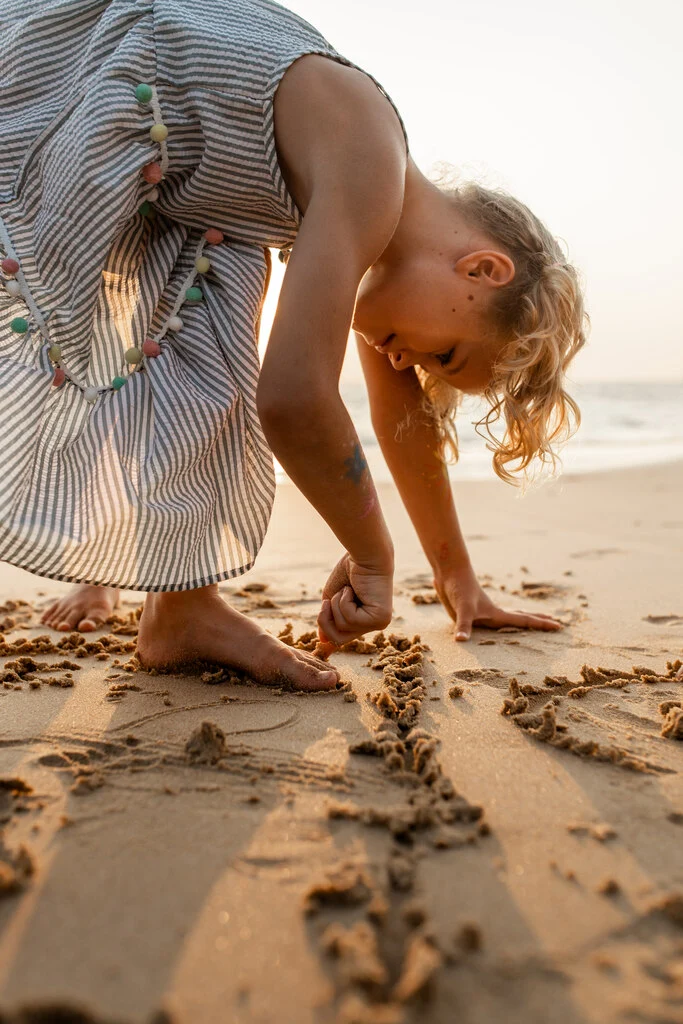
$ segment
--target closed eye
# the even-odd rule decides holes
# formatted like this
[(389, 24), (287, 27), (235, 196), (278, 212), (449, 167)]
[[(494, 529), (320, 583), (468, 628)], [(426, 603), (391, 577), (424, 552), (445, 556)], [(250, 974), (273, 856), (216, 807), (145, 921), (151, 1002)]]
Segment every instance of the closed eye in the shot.
[(448, 353), (442, 354), (437, 354), (435, 357), (441, 366), (446, 366), (450, 361), (452, 357), (455, 350), (454, 346)]

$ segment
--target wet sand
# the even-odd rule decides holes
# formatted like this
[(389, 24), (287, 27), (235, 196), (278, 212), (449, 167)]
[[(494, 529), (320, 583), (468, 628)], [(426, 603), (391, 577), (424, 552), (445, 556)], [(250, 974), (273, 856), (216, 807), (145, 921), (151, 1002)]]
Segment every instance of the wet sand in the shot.
[[(396, 550), (394, 619), (387, 629), (332, 655), (343, 681), (334, 693), (299, 694), (255, 686), (242, 674), (203, 664), (194, 675), (147, 674), (137, 665), (134, 643), (142, 595), (126, 593), (116, 615), (96, 633), (65, 635), (39, 625), (40, 610), (67, 587), (1, 564), (0, 574), (0, 1019), (13, 1022), (128, 1024), (451, 1024), (609, 1024), (613, 1022), (683, 1022), (683, 680), (675, 679), (683, 658), (683, 464), (566, 478), (519, 499), (500, 483), (457, 484), (456, 501), (475, 567), (486, 590), (504, 606), (553, 613), (566, 624), (562, 633), (475, 629), (470, 643), (455, 643), (455, 629), (432, 588), (429, 567), (394, 488), (379, 487)], [(269, 534), (254, 570), (220, 586), (227, 600), (286, 641), (313, 651), (321, 586), (341, 553), (337, 540), (295, 487), (279, 490)]]

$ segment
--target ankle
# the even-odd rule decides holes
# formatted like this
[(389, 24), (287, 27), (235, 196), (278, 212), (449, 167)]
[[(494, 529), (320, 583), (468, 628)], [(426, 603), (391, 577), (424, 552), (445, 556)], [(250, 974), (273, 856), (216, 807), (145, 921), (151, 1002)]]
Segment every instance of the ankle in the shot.
[(218, 583), (202, 587), (183, 591), (163, 592), (148, 592), (145, 601), (145, 607), (156, 613), (162, 612), (166, 614), (171, 614), (175, 612), (181, 613), (190, 606), (194, 607), (215, 599), (218, 595)]

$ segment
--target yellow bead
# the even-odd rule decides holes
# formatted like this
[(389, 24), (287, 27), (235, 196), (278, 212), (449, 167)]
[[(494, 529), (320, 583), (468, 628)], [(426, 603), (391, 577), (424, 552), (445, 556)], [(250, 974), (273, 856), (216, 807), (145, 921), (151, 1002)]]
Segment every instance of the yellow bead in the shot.
[(140, 362), (142, 358), (142, 353), (140, 349), (136, 347), (132, 347), (125, 351), (125, 359), (127, 363), (132, 364), (136, 364)]
[(60, 361), (61, 355), (61, 347), (57, 344), (52, 344), (48, 350), (48, 354), (50, 359), (54, 362)]
[(165, 141), (168, 135), (168, 128), (163, 123), (159, 123), (152, 126), (150, 130), (150, 137), (153, 142), (160, 142)]
[(209, 259), (202, 256), (197, 258), (195, 262), (195, 266), (197, 271), (202, 274), (206, 273), (210, 270), (211, 264)]

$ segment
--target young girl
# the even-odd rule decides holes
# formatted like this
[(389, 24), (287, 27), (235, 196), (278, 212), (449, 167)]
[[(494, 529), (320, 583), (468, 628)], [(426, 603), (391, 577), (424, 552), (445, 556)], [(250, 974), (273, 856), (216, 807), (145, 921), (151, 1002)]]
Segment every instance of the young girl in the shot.
[[(430, 184), (411, 159), (402, 119), (377, 81), (337, 52), (311, 25), (269, 0), (43, 0), (4, 3), (4, 83), (0, 131), (0, 244), (3, 250), (0, 327), (3, 475), (0, 491), (0, 558), (38, 574), (80, 585), (46, 611), (42, 621), (57, 629), (94, 629), (113, 611), (120, 587), (147, 591), (137, 645), (143, 666), (168, 666), (199, 658), (232, 665), (265, 682), (281, 680), (309, 689), (334, 686), (339, 674), (323, 660), (287, 646), (221, 600), (216, 583), (251, 569), (266, 532), (274, 496), (273, 453), (347, 551), (326, 582), (318, 624), (323, 651), (391, 623), (394, 550), (356, 432), (337, 389), (350, 328), (355, 331), (379, 442), (434, 572), (435, 586), (463, 641), (475, 625), (559, 629), (557, 619), (497, 608), (478, 585), (459, 527), (443, 456), (457, 444), (453, 421), (460, 393), (484, 393), (492, 406), (485, 425), (504, 416), (505, 439), (491, 442), (495, 472), (506, 481), (537, 458), (553, 461), (552, 442), (566, 433), (575, 405), (562, 388), (564, 370), (584, 341), (584, 313), (576, 273), (549, 232), (526, 207), (508, 195), (471, 185), (452, 188)], [(264, 363), (259, 367), (257, 337), (272, 247), (291, 253)]]

